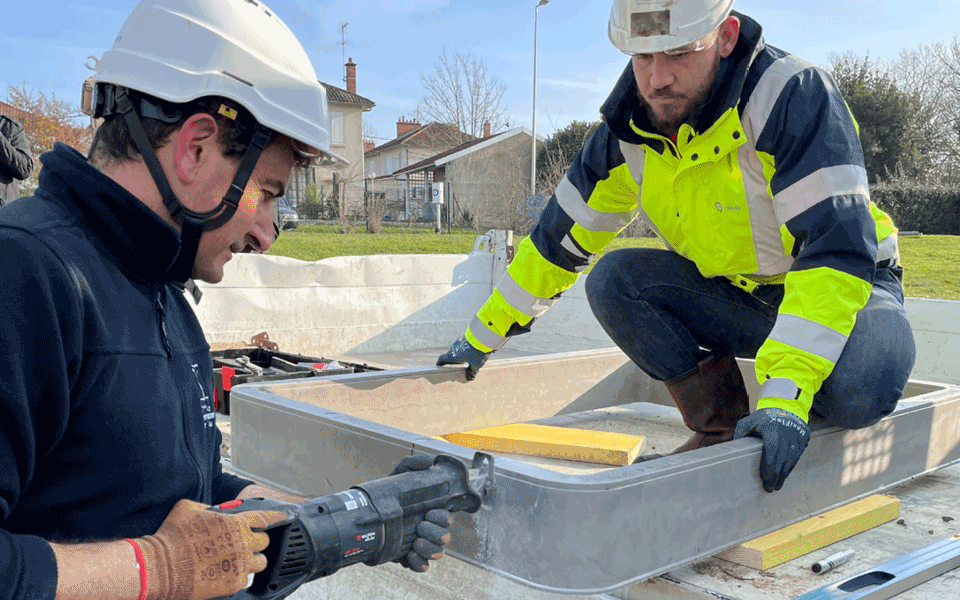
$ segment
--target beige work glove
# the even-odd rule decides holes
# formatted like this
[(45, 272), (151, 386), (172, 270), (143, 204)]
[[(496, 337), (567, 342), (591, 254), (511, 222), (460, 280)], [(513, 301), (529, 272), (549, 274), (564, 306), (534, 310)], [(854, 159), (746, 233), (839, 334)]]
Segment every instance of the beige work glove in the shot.
[(135, 539), (143, 553), (147, 587), (146, 600), (205, 600), (233, 595), (247, 586), (249, 574), (261, 571), (267, 567), (266, 557), (258, 553), (267, 547), (269, 540), (267, 533), (253, 531), (266, 527), (287, 517), (286, 513), (278, 511), (255, 511), (227, 514), (207, 510), (207, 505), (183, 499), (177, 502), (156, 534)]

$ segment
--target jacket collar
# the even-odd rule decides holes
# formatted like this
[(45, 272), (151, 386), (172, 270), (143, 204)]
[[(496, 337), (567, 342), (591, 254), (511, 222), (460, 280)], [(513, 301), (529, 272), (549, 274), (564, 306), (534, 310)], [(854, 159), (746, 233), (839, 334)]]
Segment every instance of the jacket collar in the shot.
[[(765, 46), (760, 25), (750, 17), (734, 11), (733, 15), (741, 20), (740, 34), (733, 52), (721, 61), (716, 80), (707, 102), (690, 116), (687, 121), (697, 133), (704, 133), (727, 111), (738, 104), (749, 69), (757, 55)], [(636, 133), (630, 125), (631, 119), (637, 128), (652, 135), (658, 135), (650, 123), (638, 96), (638, 89), (631, 64), (628, 60), (626, 67), (600, 111), (603, 119), (617, 138), (630, 143), (647, 142), (646, 137)]]
[(39, 157), (42, 164), (37, 194), (54, 201), (74, 216), (96, 236), (118, 267), (133, 279), (145, 283), (165, 283), (173, 281), (168, 273), (180, 249), (179, 233), (127, 190), (89, 164), (84, 156), (71, 147), (58, 142), (52, 150)]

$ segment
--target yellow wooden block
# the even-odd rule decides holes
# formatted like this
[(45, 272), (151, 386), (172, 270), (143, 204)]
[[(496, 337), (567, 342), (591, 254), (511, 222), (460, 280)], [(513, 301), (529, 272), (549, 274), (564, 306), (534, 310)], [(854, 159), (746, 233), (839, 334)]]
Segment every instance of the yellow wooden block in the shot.
[(645, 437), (626, 434), (522, 423), (516, 423), (444, 435), (442, 437), (448, 441), (479, 450), (530, 455), (584, 462), (622, 466), (632, 464), (633, 460), (643, 451)]
[(717, 557), (742, 565), (761, 570), (770, 568), (892, 520), (900, 515), (901, 504), (899, 499), (885, 495), (872, 495), (768, 534), (721, 552)]

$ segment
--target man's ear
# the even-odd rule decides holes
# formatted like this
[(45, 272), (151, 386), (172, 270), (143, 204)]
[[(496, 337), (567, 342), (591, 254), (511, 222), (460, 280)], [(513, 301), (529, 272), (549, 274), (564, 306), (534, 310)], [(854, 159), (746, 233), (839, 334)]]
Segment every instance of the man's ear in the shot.
[(196, 179), (199, 169), (206, 161), (211, 152), (219, 151), (217, 141), (218, 129), (216, 121), (210, 114), (198, 113), (188, 118), (177, 132), (173, 134), (175, 169), (178, 178), (182, 184), (190, 184)]
[(720, 35), (718, 43), (721, 57), (725, 58), (731, 54), (735, 47), (739, 37), (740, 27), (740, 21), (738, 17), (732, 15), (727, 17), (720, 27), (719, 35)]

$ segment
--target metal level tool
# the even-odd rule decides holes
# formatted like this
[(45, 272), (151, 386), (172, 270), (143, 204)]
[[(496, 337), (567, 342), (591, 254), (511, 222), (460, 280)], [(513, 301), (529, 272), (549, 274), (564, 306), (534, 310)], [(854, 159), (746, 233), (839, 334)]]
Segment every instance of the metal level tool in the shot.
[(885, 600), (960, 566), (960, 534), (951, 538), (937, 542), (900, 556), (849, 578), (807, 593), (793, 600)]

